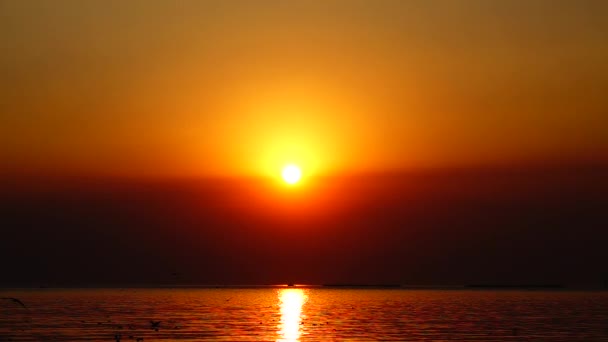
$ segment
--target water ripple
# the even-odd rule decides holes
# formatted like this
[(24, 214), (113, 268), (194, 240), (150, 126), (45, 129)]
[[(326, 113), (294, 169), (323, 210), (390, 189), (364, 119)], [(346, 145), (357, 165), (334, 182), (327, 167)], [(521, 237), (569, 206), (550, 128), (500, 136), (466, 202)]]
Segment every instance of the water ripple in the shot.
[[(9, 301), (0, 301), (0, 341), (115, 341), (117, 336), (126, 341), (142, 338), (146, 341), (172, 340), (185, 341), (473, 341), (608, 341), (608, 292), (526, 291), (456, 291), (326, 289), (321, 288), (293, 289), (264, 288), (260, 289), (131, 289), (75, 290), (71, 289), (3, 290), (2, 297), (17, 297), (28, 305), (25, 309)], [(156, 330), (150, 321), (161, 321)]]

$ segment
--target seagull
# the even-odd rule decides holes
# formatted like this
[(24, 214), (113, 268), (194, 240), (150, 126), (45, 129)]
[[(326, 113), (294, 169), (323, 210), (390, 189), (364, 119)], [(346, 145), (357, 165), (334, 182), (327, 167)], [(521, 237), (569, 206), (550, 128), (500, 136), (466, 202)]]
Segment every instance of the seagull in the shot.
[(27, 309), (27, 306), (20, 300), (16, 298), (12, 297), (1, 297), (0, 299), (5, 300), (9, 300)]
[(160, 323), (162, 322), (160, 321), (152, 321), (151, 319), (150, 323), (153, 330), (158, 331)]

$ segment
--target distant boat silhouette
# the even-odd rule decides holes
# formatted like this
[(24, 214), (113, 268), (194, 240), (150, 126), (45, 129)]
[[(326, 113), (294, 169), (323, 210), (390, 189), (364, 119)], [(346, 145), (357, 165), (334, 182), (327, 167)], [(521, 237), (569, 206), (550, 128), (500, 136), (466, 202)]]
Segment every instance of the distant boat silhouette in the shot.
[(295, 286), (295, 284), (293, 283), (288, 283), (288, 286), (291, 287)]

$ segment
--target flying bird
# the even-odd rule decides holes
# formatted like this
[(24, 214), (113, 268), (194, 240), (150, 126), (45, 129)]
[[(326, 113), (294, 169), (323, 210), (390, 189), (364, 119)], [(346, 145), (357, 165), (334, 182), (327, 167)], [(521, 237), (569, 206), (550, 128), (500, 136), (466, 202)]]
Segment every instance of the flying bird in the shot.
[(153, 330), (158, 331), (161, 321), (152, 321), (151, 319), (150, 323)]
[(9, 300), (23, 307), (24, 308), (28, 309), (26, 305), (20, 300), (16, 298), (12, 297), (1, 297), (0, 299), (5, 300)]

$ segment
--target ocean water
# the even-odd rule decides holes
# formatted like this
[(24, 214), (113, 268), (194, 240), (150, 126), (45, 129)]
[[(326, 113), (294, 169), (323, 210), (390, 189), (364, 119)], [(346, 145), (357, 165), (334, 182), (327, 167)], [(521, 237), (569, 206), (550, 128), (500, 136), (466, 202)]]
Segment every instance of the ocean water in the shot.
[[(201, 289), (64, 289), (0, 290), (0, 297), (14, 297), (20, 299), (28, 308), (9, 300), (0, 300), (0, 341), (135, 341), (139, 338), (145, 341), (608, 341), (608, 292), (540, 291), (438, 290), (303, 288), (205, 288)], [(150, 321), (160, 322), (154, 327)]]

